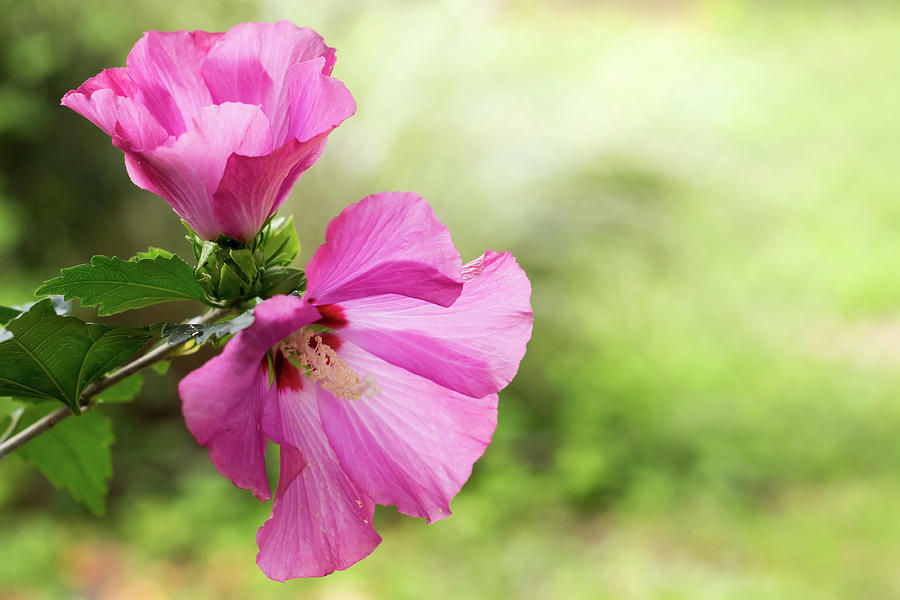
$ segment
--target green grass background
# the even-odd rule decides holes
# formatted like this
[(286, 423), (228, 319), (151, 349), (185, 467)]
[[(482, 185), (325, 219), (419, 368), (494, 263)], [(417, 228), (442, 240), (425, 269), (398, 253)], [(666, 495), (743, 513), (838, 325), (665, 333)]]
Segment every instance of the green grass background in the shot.
[[(358, 100), (358, 114), (333, 133), (323, 159), (300, 180), (283, 212), (296, 214), (306, 260), (324, 237), (324, 226), (344, 205), (385, 188), (415, 190), (431, 202), (467, 260), (490, 248), (514, 251), (534, 283), (535, 333), (517, 379), (501, 394), (500, 423), (492, 445), (453, 504), (454, 516), (431, 526), (380, 508), (375, 521), (385, 540), (368, 560), (322, 580), (271, 583), (256, 569), (254, 533), (269, 511), (217, 475), (180, 420), (174, 383), (205, 356), (183, 359), (165, 378), (151, 374), (136, 404), (112, 407), (117, 437), (107, 517), (95, 518), (17, 459), (0, 461), (0, 598), (333, 598), (338, 600), (411, 598), (722, 599), (900, 599), (900, 276), (900, 110), (900, 5), (890, 2), (749, 2), (436, 1), (304, 2), (273, 0), (120, 3), (0, 0), (0, 302), (20, 303), (57, 269), (101, 253), (128, 256), (152, 243), (187, 254), (180, 226), (165, 203), (131, 185), (107, 136), (57, 103), (62, 94), (106, 66), (120, 65), (143, 29), (224, 29), (240, 21), (288, 19), (318, 29), (339, 52), (336, 72)], [(175, 305), (134, 313), (146, 322), (187, 316)]]

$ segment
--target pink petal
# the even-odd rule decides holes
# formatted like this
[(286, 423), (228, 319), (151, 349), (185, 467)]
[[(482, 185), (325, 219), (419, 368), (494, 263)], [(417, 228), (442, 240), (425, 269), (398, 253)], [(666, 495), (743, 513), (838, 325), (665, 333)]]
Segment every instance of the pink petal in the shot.
[(279, 394), (273, 410), (279, 413), (277, 421), (286, 425), (272, 437), (283, 440), (281, 447), (281, 471), (271, 517), (256, 534), (259, 550), (256, 561), (268, 577), (280, 581), (300, 577), (324, 576), (336, 570), (345, 569), (370, 554), (381, 540), (371, 524), (375, 504), (354, 485), (343, 471), (323, 432), (316, 405), (315, 386), (297, 388), (279, 381)]
[(276, 296), (256, 306), (254, 324), (237, 334), (226, 346), (223, 352), (183, 378), (179, 385), (183, 411), (188, 428), (200, 444), (210, 449), (210, 456), (217, 470), (239, 487), (251, 490), (260, 500), (269, 499), (270, 493), (264, 459), (266, 438), (262, 430), (263, 409), (267, 397), (276, 393), (269, 388), (264, 356), (269, 348), (290, 333), (319, 316), (297, 297)]
[(134, 100), (139, 94), (139, 90), (131, 80), (125, 68), (121, 67), (109, 68), (84, 82), (76, 91), (89, 96), (94, 92), (101, 89), (110, 89), (115, 95), (130, 98)]
[(321, 156), (327, 134), (355, 111), (355, 102), (343, 83), (330, 77), (336, 55), (313, 30), (282, 21), (275, 24), (244, 23), (226, 33), (149, 31), (135, 45), (127, 59), (127, 68), (109, 69), (88, 80), (77, 90), (70, 91), (61, 101), (107, 131), (115, 145), (125, 151), (126, 168), (134, 183), (163, 197), (198, 234), (210, 240), (222, 233), (244, 240), (252, 238), (286, 198), (295, 182)]
[(277, 150), (263, 156), (248, 156), (233, 154), (229, 159), (221, 182), (215, 194), (215, 213), (221, 232), (238, 239), (252, 239), (263, 225), (285, 201), (297, 179), (317, 161), (323, 151), (327, 134), (355, 111), (355, 103), (341, 81), (320, 74), (326, 59), (319, 58), (290, 67), (291, 109), (290, 122), (284, 129), (287, 141)]
[(140, 94), (123, 67), (105, 70), (93, 78), (89, 79), (76, 90), (69, 91), (61, 100), (61, 104), (70, 108), (85, 117), (113, 138), (113, 143), (120, 148), (142, 150), (155, 148), (169, 138), (169, 134), (156, 120), (146, 107), (139, 103), (135, 97)]
[(214, 104), (200, 73), (201, 64), (211, 47), (223, 34), (217, 33), (177, 31), (173, 32), (149, 31), (135, 44), (126, 61), (129, 76), (142, 92), (142, 101), (159, 122), (170, 134), (177, 135), (185, 132), (194, 117), (203, 107)]
[(200, 70), (215, 103), (231, 101), (259, 105), (270, 121), (278, 147), (287, 140), (285, 129), (292, 95), (287, 75), (290, 66), (320, 57), (324, 59), (316, 72), (324, 77), (330, 74), (335, 61), (335, 50), (327, 46), (319, 35), (311, 29), (298, 27), (287, 21), (280, 21), (274, 24), (262, 23), (244, 23), (230, 29), (209, 52)]
[(182, 399), (182, 410), (188, 428), (200, 444), (209, 448), (210, 457), (219, 472), (239, 487), (250, 490), (259, 500), (268, 500), (270, 493), (264, 458), (267, 441), (261, 429), (262, 411), (266, 397), (271, 392), (264, 359), (258, 357), (236, 337), (229, 343), (224, 352), (187, 376), (179, 384), (179, 392)]
[(232, 103), (216, 106), (209, 106), (198, 112), (194, 118), (192, 129), (182, 134), (170, 145), (144, 152), (136, 152), (126, 157), (126, 168), (135, 184), (160, 196), (203, 238), (212, 239), (224, 231), (215, 214), (213, 196), (223, 176), (229, 157), (234, 153), (253, 156), (272, 152), (272, 140), (268, 122), (258, 107)]
[(461, 261), (446, 227), (441, 223), (425, 200), (415, 194), (407, 192), (381, 192), (349, 206), (328, 225), (325, 242), (308, 263), (306, 272), (308, 280), (307, 297), (313, 303), (326, 304), (390, 293), (416, 298), (444, 306), (452, 305), (461, 291)]
[(462, 274), (467, 280), (458, 299), (449, 309), (394, 295), (351, 300), (341, 303), (342, 318), (347, 322), (339, 330), (340, 337), (351, 341), (387, 361), (456, 391), (477, 398), (498, 391), (507, 385), (516, 374), (532, 331), (531, 288), (527, 277), (511, 253), (489, 252), (465, 266)]
[(348, 342), (340, 348), (339, 355), (359, 376), (372, 375), (381, 392), (358, 400), (339, 399), (319, 388), (318, 405), (325, 432), (340, 461), (341, 466), (354, 482), (378, 504), (394, 505), (405, 514), (427, 518), (429, 523), (450, 515), (449, 504), (471, 473), (472, 466), (489, 444), (496, 425), (497, 411), (497, 395), (493, 394), (477, 399), (464, 396), (386, 362)]
[(254, 309), (254, 320), (252, 325), (238, 333), (226, 346), (233, 344), (239, 338), (250, 344), (256, 353), (261, 357), (272, 347), (290, 334), (309, 324), (320, 317), (318, 312), (298, 297), (290, 295), (277, 295), (259, 303)]
[(223, 176), (213, 197), (215, 218), (223, 233), (236, 239), (251, 240), (287, 198), (293, 185), (303, 172), (316, 162), (324, 149), (324, 136), (302, 143), (292, 140), (274, 152), (263, 156), (245, 156), (233, 153), (229, 158)]
[(276, 144), (282, 140), (294, 139), (303, 142), (330, 131), (356, 112), (356, 105), (352, 96), (343, 83), (337, 79), (322, 74), (322, 70), (326, 67), (326, 59), (321, 57), (291, 66), (286, 76), (289, 87), (289, 111), (287, 115), (288, 123), (286, 128), (280, 131)]

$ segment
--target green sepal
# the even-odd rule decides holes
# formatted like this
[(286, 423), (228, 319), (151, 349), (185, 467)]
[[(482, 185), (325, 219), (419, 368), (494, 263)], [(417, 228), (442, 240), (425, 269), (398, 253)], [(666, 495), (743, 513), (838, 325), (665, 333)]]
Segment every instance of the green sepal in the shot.
[(246, 247), (241, 249), (233, 249), (229, 250), (228, 254), (231, 263), (238, 268), (234, 270), (243, 280), (249, 284), (258, 277), (258, 267), (254, 259), (253, 252)]
[(280, 294), (289, 294), (295, 291), (304, 291), (306, 283), (305, 273), (303, 270), (289, 267), (277, 266), (265, 268), (262, 275), (260, 297), (265, 298)]
[(260, 276), (259, 267), (254, 259), (254, 253), (248, 248), (231, 248), (206, 242), (200, 251), (199, 262), (195, 275), (198, 282), (204, 289), (208, 297), (218, 303), (230, 305), (258, 295), (260, 290)]
[(299, 253), (301, 246), (294, 224), (293, 216), (273, 218), (269, 224), (265, 227), (258, 238), (257, 248), (262, 251), (262, 260), (261, 264), (265, 267), (282, 266), (288, 266)]
[(245, 293), (250, 287), (248, 283), (242, 278), (238, 268), (230, 264), (226, 263), (221, 268), (217, 292), (218, 297), (223, 300), (230, 301), (240, 299), (245, 297)]

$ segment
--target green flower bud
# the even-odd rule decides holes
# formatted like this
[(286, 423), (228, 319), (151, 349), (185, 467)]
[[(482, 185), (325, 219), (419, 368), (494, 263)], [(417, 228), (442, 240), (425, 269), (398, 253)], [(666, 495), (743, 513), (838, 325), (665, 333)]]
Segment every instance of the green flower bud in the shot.
[(189, 236), (198, 265), (195, 271), (196, 278), (210, 299), (217, 304), (229, 306), (260, 296), (265, 298), (278, 294), (285, 294), (306, 288), (304, 271), (286, 266), (296, 257), (300, 249), (292, 217), (273, 219), (252, 242), (244, 242), (222, 235), (213, 242), (200, 239), (192, 231)]

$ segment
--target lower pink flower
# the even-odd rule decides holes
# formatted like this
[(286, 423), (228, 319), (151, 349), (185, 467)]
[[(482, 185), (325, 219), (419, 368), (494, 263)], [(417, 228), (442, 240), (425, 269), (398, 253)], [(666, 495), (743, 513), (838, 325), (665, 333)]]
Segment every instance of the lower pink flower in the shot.
[(400, 512), (434, 521), (450, 515), (449, 505), (490, 442), (497, 420), (497, 393), (514, 377), (532, 330), (529, 281), (511, 254), (491, 251), (463, 266), (447, 231), (424, 200), (412, 193), (381, 193), (348, 207), (328, 227), (326, 240), (308, 264), (306, 296), (276, 296), (256, 306), (254, 325), (236, 335), (219, 355), (183, 379), (179, 386), (187, 427), (208, 451), (219, 472), (264, 501), (271, 496), (264, 459), (268, 439), (280, 445), (280, 472), (271, 517), (258, 532), (258, 564), (269, 577), (277, 580), (322, 575), (346, 568), (368, 555), (381, 540), (371, 523), (375, 504), (396, 505)]

